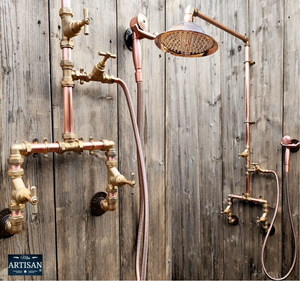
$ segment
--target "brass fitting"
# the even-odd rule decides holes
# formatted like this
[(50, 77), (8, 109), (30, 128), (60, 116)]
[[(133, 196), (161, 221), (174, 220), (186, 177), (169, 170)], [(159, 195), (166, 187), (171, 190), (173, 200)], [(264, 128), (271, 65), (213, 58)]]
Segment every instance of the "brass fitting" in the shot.
[(5, 230), (10, 233), (13, 234), (17, 234), (21, 232), (22, 230), (22, 225), (24, 218), (24, 216), (23, 215), (15, 216), (11, 216), (11, 214), (5, 224)]
[(114, 143), (115, 142), (111, 141), (104, 139), (105, 140), (101, 140), (99, 141), (103, 142), (103, 146), (102, 150), (104, 151), (108, 151), (112, 148), (114, 148)]
[(116, 58), (116, 55), (114, 55), (108, 52), (104, 53), (100, 52), (98, 54), (104, 57), (102, 61), (95, 65), (91, 73), (92, 74), (86, 74), (82, 69), (81, 72), (80, 72), (73, 70), (71, 74), (72, 74), (72, 79), (75, 80), (80, 80), (82, 84), (84, 80), (85, 82), (94, 81), (103, 83), (107, 83), (111, 84), (115, 82), (113, 76), (108, 75), (104, 73), (105, 71), (105, 64), (107, 59), (111, 57), (112, 58)]
[(61, 86), (64, 87), (74, 87), (75, 84), (72, 78), (72, 70), (74, 66), (74, 64), (72, 60), (62, 60), (60, 64), (61, 67), (63, 71), (63, 77), (61, 82)]
[(246, 146), (245, 150), (241, 153), (238, 155), (245, 158), (248, 160), (249, 160), (249, 151), (250, 147), (248, 146)]
[[(118, 198), (117, 195), (117, 187), (110, 184), (108, 184), (106, 188), (107, 195), (106, 199), (102, 200), (100, 204), (101, 208), (105, 211), (114, 211), (117, 207)], [(113, 195), (113, 196), (110, 195), (114, 194)]]
[(249, 168), (248, 166), (247, 168), (247, 172), (250, 173), (266, 173), (269, 171), (265, 169), (261, 169), (258, 165), (257, 163), (251, 163)]
[[(84, 8), (84, 19), (81, 21), (76, 21), (72, 20), (73, 16), (72, 9), (70, 8), (65, 7), (60, 9), (59, 14), (62, 20), (62, 25), (63, 37), (70, 38), (74, 37), (80, 34), (81, 30), (85, 26), (89, 25), (90, 21), (88, 17), (88, 10)], [(88, 28), (86, 26), (85, 30), (85, 33), (87, 36), (88, 32)]]
[(72, 140), (61, 142), (63, 141), (58, 141), (60, 149), (58, 152), (58, 154), (63, 154), (65, 152), (69, 151), (73, 151), (77, 153), (82, 153), (84, 149), (83, 142), (80, 140), (79, 140), (75, 139), (77, 140)]
[(13, 144), (10, 149), (10, 155), (8, 159), (7, 160), (8, 164), (17, 166), (22, 165), (22, 164), (24, 161), (22, 155), (26, 156), (30, 156), (28, 155), (32, 154), (32, 147), (31, 143), (25, 141), (20, 144)]
[(263, 206), (263, 211), (264, 211), (262, 216), (257, 220), (257, 223), (261, 222), (265, 224), (266, 224), (267, 220), (268, 210), (268, 205), (266, 201), (262, 206)]

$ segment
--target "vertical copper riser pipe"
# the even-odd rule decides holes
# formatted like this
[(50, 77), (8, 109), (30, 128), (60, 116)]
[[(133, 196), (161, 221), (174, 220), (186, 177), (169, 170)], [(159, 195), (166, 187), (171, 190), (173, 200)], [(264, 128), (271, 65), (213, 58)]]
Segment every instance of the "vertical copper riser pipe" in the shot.
[[(65, 86), (64, 88), (63, 86), (63, 91), (64, 111), (64, 133), (72, 133), (73, 131), (73, 122), (72, 101), (72, 87)], [(65, 47), (62, 50), (62, 60), (71, 60), (71, 48)], [(62, 8), (66, 7), (70, 8), (70, 0), (62, 0)]]
[[(250, 118), (250, 68), (250, 46), (246, 44), (245, 49), (245, 100), (246, 120), (246, 125), (245, 123), (246, 129), (246, 145), (249, 149), (249, 156), (247, 157), (246, 164), (247, 167), (250, 167), (250, 122), (249, 124)], [(248, 173), (246, 176), (246, 194), (250, 194), (250, 177)]]

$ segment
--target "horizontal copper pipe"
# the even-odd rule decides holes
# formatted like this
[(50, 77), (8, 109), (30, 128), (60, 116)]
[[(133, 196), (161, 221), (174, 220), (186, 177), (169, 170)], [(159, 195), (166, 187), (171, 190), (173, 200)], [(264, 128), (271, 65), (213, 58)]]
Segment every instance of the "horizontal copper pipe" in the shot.
[[(48, 143), (47, 145), (43, 143), (39, 143), (35, 144), (32, 144), (32, 153), (45, 153), (47, 150), (47, 146), (48, 148), (48, 152), (59, 152), (60, 147), (59, 143)], [(103, 142), (101, 141), (93, 141), (93, 143), (91, 142), (83, 142), (83, 149), (86, 150), (93, 150), (91, 149), (102, 150), (103, 148)], [(18, 166), (13, 166), (16, 167)]]
[(224, 25), (209, 17), (201, 13), (196, 9), (195, 10), (194, 16), (196, 16), (206, 21), (215, 26), (232, 35), (236, 37), (246, 43), (250, 40), (247, 37), (240, 34), (231, 29)]
[(21, 169), (21, 166), (20, 165), (14, 166), (16, 165), (11, 165), (10, 168), (12, 170), (17, 170)]
[(83, 142), (84, 150), (89, 150), (93, 149), (93, 145), (94, 147), (94, 149), (101, 150), (103, 149), (103, 142), (101, 141), (93, 141), (93, 143), (89, 142)]
[(231, 198), (234, 199), (245, 201), (249, 201), (255, 203), (255, 204), (259, 204), (266, 203), (266, 200), (257, 198), (245, 197), (241, 195), (230, 195)]
[(32, 144), (32, 153), (43, 153), (47, 151), (47, 147), (49, 148), (48, 151), (49, 152), (58, 152), (60, 147), (58, 143), (48, 143), (47, 145), (44, 143), (35, 143), (37, 144)]

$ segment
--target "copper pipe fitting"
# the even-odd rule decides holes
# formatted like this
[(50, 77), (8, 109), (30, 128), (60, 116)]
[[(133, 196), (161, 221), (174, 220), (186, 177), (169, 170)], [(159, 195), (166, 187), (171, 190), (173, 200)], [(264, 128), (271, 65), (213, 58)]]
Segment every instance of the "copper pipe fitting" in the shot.
[(201, 13), (195, 8), (193, 8), (189, 5), (186, 9), (186, 14), (188, 13), (192, 13), (193, 16), (196, 16), (204, 20), (217, 27), (230, 34), (246, 43), (246, 45), (249, 45), (249, 40), (246, 36), (242, 35), (235, 31), (222, 24), (211, 18)]

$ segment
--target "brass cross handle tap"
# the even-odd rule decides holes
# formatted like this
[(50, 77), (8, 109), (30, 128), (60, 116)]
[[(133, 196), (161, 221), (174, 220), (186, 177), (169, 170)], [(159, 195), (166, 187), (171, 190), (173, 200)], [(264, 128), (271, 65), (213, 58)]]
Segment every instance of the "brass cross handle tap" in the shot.
[(105, 52), (99, 52), (98, 55), (100, 56), (104, 56), (103, 60), (98, 64), (103, 67), (105, 66), (105, 63), (108, 58), (112, 58), (115, 59), (116, 57), (117, 56), (108, 52), (104, 53)]
[(88, 17), (88, 9), (86, 8), (83, 9), (84, 15), (84, 21), (83, 19), (84, 23), (84, 33), (85, 35), (89, 35), (89, 28), (88, 26), (90, 22), (90, 19)]
[(84, 27), (84, 33), (85, 35), (89, 35), (89, 30), (88, 26), (90, 23), (90, 19), (88, 17), (88, 10), (89, 9), (85, 8), (83, 10), (84, 15), (84, 19), (79, 23), (79, 27), (81, 28)]

